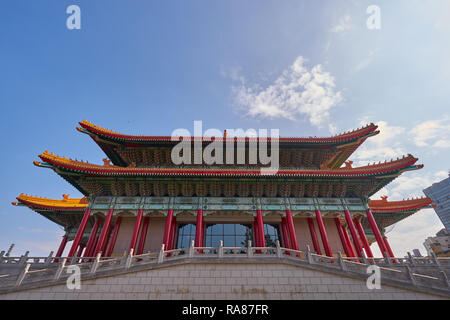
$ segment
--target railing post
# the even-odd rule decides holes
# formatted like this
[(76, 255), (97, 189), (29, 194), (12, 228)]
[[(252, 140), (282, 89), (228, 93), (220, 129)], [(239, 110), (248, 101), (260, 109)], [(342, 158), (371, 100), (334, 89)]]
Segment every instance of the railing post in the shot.
[(391, 265), (391, 260), (387, 253), (386, 252), (382, 254), (384, 254), (384, 259), (386, 263), (386, 264)]
[(409, 266), (405, 266), (407, 271), (407, 274), (411, 281), (413, 285), (416, 285), (416, 283), (412, 272)]
[(128, 256), (128, 252), (125, 250), (122, 257), (120, 264), (121, 266), (126, 264), (126, 263)]
[(98, 266), (99, 266), (100, 258), (102, 254), (102, 252), (99, 252), (96, 257), (96, 259), (95, 259), (90, 271), (91, 274), (96, 273)]
[(280, 258), (282, 257), (281, 249), (279, 240), (277, 240), (276, 243), (276, 249), (277, 257)]
[(15, 286), (20, 286), (25, 277), (28, 272), (29, 268), (30, 268), (31, 264), (28, 263), (24, 268), (17, 279)]
[(192, 258), (194, 255), (194, 242), (196, 241), (192, 240), (191, 241), (189, 249), (189, 258)]
[(439, 271), (441, 272), (443, 276), (443, 280), (449, 289), (450, 289), (450, 283), (447, 275), (445, 271), (441, 270), (443, 271)]
[(219, 243), (218, 256), (219, 258), (223, 258), (223, 240), (220, 240)]
[(314, 264), (314, 263), (311, 253), (309, 245), (307, 245), (307, 253), (306, 251), (307, 259), (309, 264)]
[(54, 252), (52, 250), (49, 255), (46, 259), (45, 261), (45, 265), (49, 265), (51, 263), (53, 255)]
[(247, 247), (247, 254), (248, 258), (249, 258), (253, 257), (252, 244), (251, 240), (248, 240)]
[(433, 253), (435, 252), (431, 250), (431, 254), (434, 262), (437, 266), (440, 266), (440, 262), (439, 262), (437, 257), (435, 253)]
[(63, 258), (58, 268), (54, 278), (55, 281), (59, 279), (61, 275), (67, 261), (67, 258)]
[(15, 245), (16, 244), (12, 243), (9, 248), (5, 256), (8, 257), (12, 256), (11, 255), (11, 253), (13, 249), (15, 246)]
[(25, 254), (20, 257), (19, 264), (25, 264), (28, 258), (29, 251), (26, 251)]
[(132, 247), (132, 250), (131, 248), (128, 256), (126, 262), (125, 268), (128, 269), (130, 268), (132, 262), (134, 249)]
[(364, 251), (363, 249), (361, 252), (361, 255), (363, 263), (367, 265), (368, 264), (368, 260)]
[(344, 261), (342, 255), (342, 254), (339, 250), (338, 254), (338, 258), (339, 264), (341, 268), (341, 270), (346, 271), (347, 269)]
[(158, 260), (158, 264), (163, 262), (164, 260), (165, 245), (164, 242), (161, 246), (161, 249), (159, 253)]
[(411, 265), (416, 265), (415, 260), (414, 262), (414, 258), (409, 251), (408, 253), (407, 251), (408, 257), (408, 258), (410, 262)]

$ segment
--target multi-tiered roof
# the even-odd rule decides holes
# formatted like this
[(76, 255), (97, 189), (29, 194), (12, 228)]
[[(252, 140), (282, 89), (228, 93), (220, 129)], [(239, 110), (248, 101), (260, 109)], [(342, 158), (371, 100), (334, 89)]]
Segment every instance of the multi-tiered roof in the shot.
[[(279, 138), (280, 150), (280, 166), (285, 167), (309, 167), (314, 168), (325, 167), (333, 169), (340, 167), (349, 157), (366, 139), (379, 133), (376, 125), (370, 124), (368, 126), (331, 137), (320, 138), (316, 137), (303, 138), (283, 137)], [(121, 134), (111, 130), (100, 127), (83, 120), (77, 130), (90, 136), (102, 149), (115, 166), (128, 166), (134, 163), (139, 167), (160, 165), (171, 166), (170, 154), (171, 148), (179, 141), (173, 141), (172, 136), (150, 136)], [(229, 137), (214, 138), (220, 140), (247, 141), (251, 138)], [(203, 140), (202, 137), (190, 137), (194, 140)], [(271, 141), (270, 136), (266, 140)]]
[[(42, 161), (34, 161), (35, 165), (52, 169), (75, 187), (85, 196), (115, 196), (174, 197), (178, 196), (193, 197), (273, 197), (358, 198), (367, 199), (405, 171), (420, 169), (423, 165), (415, 165), (418, 159), (410, 155), (397, 159), (354, 168), (351, 161), (347, 161), (350, 155), (368, 138), (379, 133), (376, 125), (372, 124), (362, 128), (327, 138), (279, 138), (280, 169), (273, 175), (261, 175), (261, 164), (226, 165), (228, 164), (210, 166), (203, 164), (178, 166), (173, 164), (170, 156), (172, 147), (178, 143), (169, 136), (141, 136), (121, 134), (83, 121), (77, 129), (81, 132), (88, 134), (102, 149), (109, 158), (103, 159), (103, 164), (94, 164), (62, 157), (46, 151), (39, 156)], [(76, 220), (81, 219), (81, 213), (88, 204), (86, 198), (57, 200), (20, 195), (17, 199), (19, 204), (26, 205), (60, 225), (76, 225)], [(398, 221), (432, 202), (427, 197), (422, 199), (388, 202), (387, 199), (369, 202), (379, 225), (384, 227)], [(223, 136), (215, 139), (224, 143), (231, 141), (236, 144), (240, 142), (248, 143), (249, 138)], [(212, 140), (199, 137), (190, 137), (192, 141), (199, 140), (205, 145)]]

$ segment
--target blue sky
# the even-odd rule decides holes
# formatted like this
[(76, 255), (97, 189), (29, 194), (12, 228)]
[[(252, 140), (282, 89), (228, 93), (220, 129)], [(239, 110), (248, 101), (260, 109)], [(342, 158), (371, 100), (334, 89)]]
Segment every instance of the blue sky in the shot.
[[(358, 165), (412, 153), (426, 166), (423, 170), (406, 173), (377, 195), (386, 194), (393, 200), (422, 195), (422, 189), (446, 177), (449, 169), (450, 121), (448, 85), (450, 81), (450, 5), (448, 1), (270, 1), (86, 1), (15, 0), (1, 2), (0, 9), (0, 102), (3, 117), (1, 147), (3, 154), (1, 167), (0, 218), (1, 223), (0, 250), (6, 250), (13, 241), (16, 245), (15, 254), (19, 255), (28, 249), (32, 255), (46, 255), (57, 248), (62, 230), (29, 209), (13, 207), (10, 203), (21, 193), (60, 198), (64, 192), (76, 197), (81, 194), (52, 171), (33, 166), (32, 161), (45, 150), (99, 164), (105, 156), (92, 140), (75, 130), (78, 121), (86, 119), (94, 123), (123, 133), (157, 135), (168, 135), (177, 128), (193, 129), (193, 120), (203, 120), (203, 128), (280, 128), (280, 136), (326, 136), (356, 128), (371, 122), (378, 123), (382, 132), (379, 136), (370, 138), (351, 159)], [(433, 210), (424, 210), (397, 224), (389, 234), (394, 252), (400, 256), (417, 247), (424, 253), (423, 240), (443, 227)], [(81, 30), (68, 30), (66, 8), (74, 3), (81, 8)], [(366, 25), (368, 5), (378, 5), (381, 11), (381, 30), (369, 30)]]

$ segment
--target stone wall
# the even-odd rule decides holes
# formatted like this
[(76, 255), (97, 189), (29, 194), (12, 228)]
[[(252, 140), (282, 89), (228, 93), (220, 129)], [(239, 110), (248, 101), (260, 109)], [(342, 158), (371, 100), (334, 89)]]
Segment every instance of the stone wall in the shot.
[[(308, 245), (313, 252), (314, 248), (308, 223), (307, 218), (293, 218), (297, 238), (300, 251), (306, 251)], [(334, 220), (334, 218), (323, 218), (323, 220), (327, 235), (330, 246), (334, 255), (340, 252), (344, 255), (344, 252)], [(313, 217), (314, 223), (314, 227), (320, 248), (322, 254), (325, 254), (323, 243), (316, 219)]]
[(82, 281), (80, 290), (68, 290), (65, 285), (57, 285), (32, 289), (4, 294), (0, 294), (0, 300), (9, 299), (59, 299), (168, 299), (232, 299), (239, 300), (252, 299), (256, 300), (265, 299), (285, 300), (294, 299), (384, 299), (388, 300), (397, 299), (448, 299), (442, 297), (389, 286), (382, 285), (380, 290), (368, 290), (365, 281), (314, 270), (307, 268), (280, 263), (267, 264), (237, 263), (187, 263), (171, 266)]
[[(151, 217), (149, 220), (149, 227), (148, 225), (146, 240), (144, 250), (143, 252), (154, 251), (160, 250), (163, 238), (165, 219), (163, 218), (159, 218)], [(130, 243), (134, 228), (135, 224), (136, 218), (126, 217), (122, 219), (121, 224), (117, 238), (112, 255), (113, 256), (121, 256), (124, 252), (129, 250)], [(139, 243), (139, 240), (142, 229), (142, 225), (141, 227), (137, 243)]]

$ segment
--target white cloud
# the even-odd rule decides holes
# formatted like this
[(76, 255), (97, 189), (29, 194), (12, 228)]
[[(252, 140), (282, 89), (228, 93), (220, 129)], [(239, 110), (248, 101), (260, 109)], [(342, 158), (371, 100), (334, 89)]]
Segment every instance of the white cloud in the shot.
[(450, 120), (448, 116), (444, 116), (444, 118), (439, 120), (430, 120), (423, 122), (411, 129), (410, 133), (412, 134), (414, 143), (419, 147), (432, 146), (438, 148), (450, 148)]
[[(233, 87), (233, 91), (236, 105), (240, 108), (246, 111), (246, 114), (253, 117), (274, 118), (284, 118), (292, 120), (298, 120), (298, 117), (306, 117), (312, 125), (321, 127), (325, 122), (329, 122), (330, 110), (338, 104), (342, 100), (341, 93), (335, 91), (334, 77), (329, 73), (324, 71), (320, 64), (309, 69), (304, 65), (305, 59), (300, 55), (291, 66), (286, 70), (269, 86), (262, 88), (258, 85), (251, 87), (247, 86), (244, 79), (238, 87)], [(330, 123), (330, 131), (336, 130)]]
[(353, 72), (358, 72), (368, 67), (373, 61), (375, 57), (375, 55), (378, 50), (378, 49), (376, 50), (371, 50), (366, 57), (365, 57), (357, 64), (353, 70)]
[(222, 66), (220, 68), (220, 72), (221, 76), (226, 77), (224, 78), (229, 78), (235, 81), (239, 81), (244, 82), (245, 80), (243, 76), (241, 74), (241, 68), (237, 66), (225, 68), (226, 67)]
[[(399, 139), (405, 131), (404, 127), (390, 125), (385, 121), (381, 121), (376, 123), (380, 132), (378, 135), (369, 138), (360, 146), (352, 157), (355, 163), (355, 166), (359, 166), (366, 165), (370, 162), (388, 160), (405, 155), (406, 153), (402, 146), (400, 139)], [(369, 118), (363, 118), (360, 125), (365, 125), (369, 122)]]
[(389, 200), (399, 200), (414, 197), (420, 197), (424, 196), (422, 190), (430, 186), (434, 183), (444, 179), (448, 176), (447, 171), (436, 171), (438, 172), (425, 174), (418, 172), (410, 172), (407, 174), (402, 175), (390, 183), (389, 185), (382, 189), (371, 197), (373, 199), (379, 199), (383, 195), (389, 196)]
[[(390, 245), (393, 251), (395, 256), (400, 257), (406, 256), (408, 251), (410, 252), (414, 249), (419, 249), (423, 255), (426, 255), (426, 251), (423, 245), (423, 243), (427, 237), (433, 236), (444, 227), (433, 209), (424, 209), (396, 224), (392, 230), (386, 234)], [(375, 241), (371, 248), (375, 256), (381, 256), (378, 246)]]
[(352, 23), (351, 18), (348, 14), (344, 16), (339, 19), (339, 23), (332, 27), (330, 31), (334, 33), (343, 33), (348, 31), (352, 29), (353, 28), (353, 24)]

